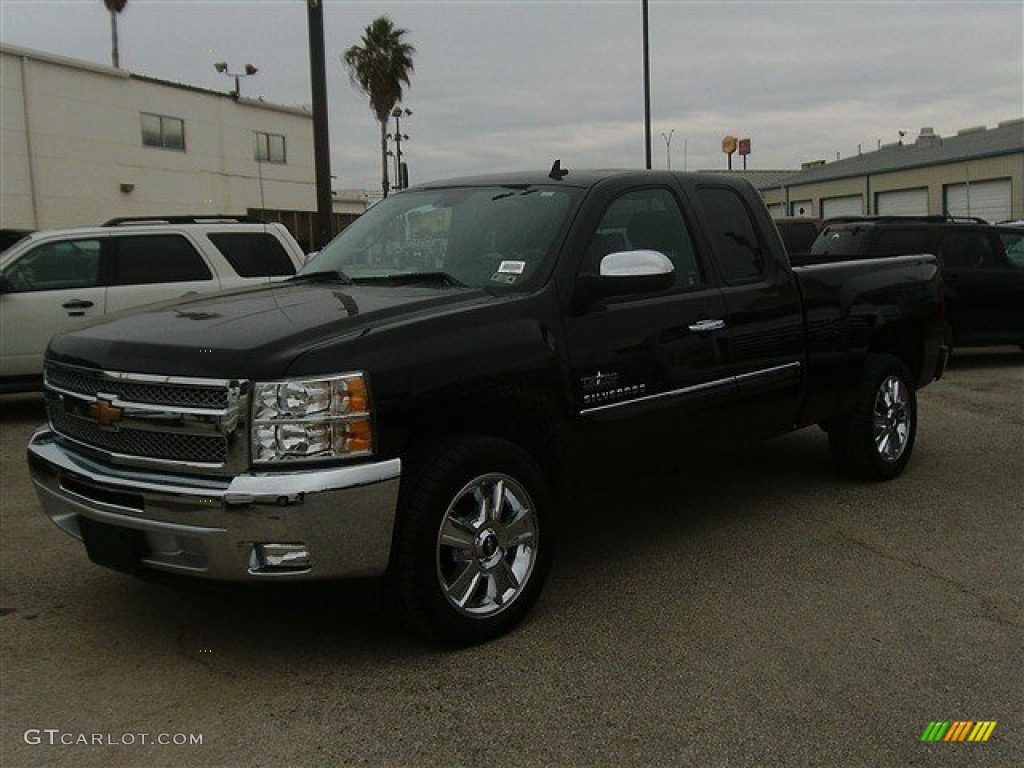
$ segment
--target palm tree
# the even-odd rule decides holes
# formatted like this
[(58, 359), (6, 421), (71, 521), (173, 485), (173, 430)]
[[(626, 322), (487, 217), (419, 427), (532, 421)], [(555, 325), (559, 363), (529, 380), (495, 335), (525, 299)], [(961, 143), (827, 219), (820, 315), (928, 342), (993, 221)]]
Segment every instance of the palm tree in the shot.
[(390, 186), (388, 174), (387, 151), (387, 124), (393, 108), (403, 99), (403, 85), (408, 86), (414, 68), (412, 56), (416, 53), (415, 47), (403, 40), (408, 30), (397, 28), (387, 15), (376, 18), (364, 31), (360, 46), (353, 46), (344, 52), (342, 59), (348, 70), (352, 83), (369, 96), (370, 107), (380, 124), (380, 130), (383, 196), (387, 197)]
[(110, 13), (111, 17), (112, 43), (112, 66), (119, 69), (119, 51), (117, 25), (117, 15), (123, 11), (128, 0), (103, 0), (105, 6)]

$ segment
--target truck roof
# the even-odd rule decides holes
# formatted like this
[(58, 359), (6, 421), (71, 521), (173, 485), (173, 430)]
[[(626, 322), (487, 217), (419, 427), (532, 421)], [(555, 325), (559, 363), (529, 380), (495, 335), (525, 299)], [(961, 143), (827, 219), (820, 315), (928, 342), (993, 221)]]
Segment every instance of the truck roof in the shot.
[(674, 178), (694, 183), (701, 182), (738, 187), (749, 185), (743, 179), (722, 174), (634, 169), (562, 169), (563, 177), (559, 179), (553, 176), (553, 171), (525, 171), (458, 177), (433, 181), (413, 186), (409, 189), (432, 189), (459, 186), (532, 186), (558, 184), (578, 188), (587, 188), (614, 178), (639, 181), (664, 182)]

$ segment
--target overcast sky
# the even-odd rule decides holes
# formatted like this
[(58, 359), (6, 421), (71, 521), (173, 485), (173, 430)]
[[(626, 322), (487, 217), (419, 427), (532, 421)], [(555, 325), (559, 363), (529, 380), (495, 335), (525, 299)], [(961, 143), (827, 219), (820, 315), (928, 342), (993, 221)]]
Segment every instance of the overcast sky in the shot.
[[(1020, 2), (750, 2), (649, 0), (654, 168), (667, 165), (665, 134), (670, 134), (673, 169), (725, 168), (720, 139), (728, 134), (752, 139), (748, 169), (798, 168), (803, 161), (843, 157), (897, 141), (901, 130), (912, 140), (925, 125), (942, 135), (1024, 116), (1024, 4)], [(380, 188), (377, 128), (365, 96), (352, 86), (339, 57), (375, 17), (387, 13), (416, 47), (415, 72), (403, 105), (415, 112), (401, 124), (410, 139), (402, 145), (413, 182), (486, 171), (547, 168), (556, 157), (567, 167), (644, 167), (641, 0), (508, 0), (377, 2), (326, 0), (324, 7), (332, 165), (336, 188)], [(260, 72), (242, 81), (242, 94), (288, 105), (310, 105), (306, 2), (299, 0), (130, 0), (119, 20), (121, 67), (139, 74), (227, 92), (234, 84), (212, 66), (223, 59), (236, 72), (251, 62)], [(110, 64), (110, 22), (102, 0), (0, 0), (0, 41), (101, 64)]]

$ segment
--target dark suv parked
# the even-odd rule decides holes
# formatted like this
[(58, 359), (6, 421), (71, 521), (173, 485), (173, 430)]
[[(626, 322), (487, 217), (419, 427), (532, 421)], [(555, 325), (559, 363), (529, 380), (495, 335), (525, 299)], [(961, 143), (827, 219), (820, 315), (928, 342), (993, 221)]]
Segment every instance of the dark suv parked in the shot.
[(945, 217), (866, 217), (828, 220), (812, 246), (808, 257), (795, 257), (793, 261), (807, 263), (925, 253), (936, 254), (944, 276), (946, 309), (950, 340), (954, 346), (977, 346), (1011, 344), (1024, 346), (1024, 226), (992, 225), (977, 219), (956, 219)]

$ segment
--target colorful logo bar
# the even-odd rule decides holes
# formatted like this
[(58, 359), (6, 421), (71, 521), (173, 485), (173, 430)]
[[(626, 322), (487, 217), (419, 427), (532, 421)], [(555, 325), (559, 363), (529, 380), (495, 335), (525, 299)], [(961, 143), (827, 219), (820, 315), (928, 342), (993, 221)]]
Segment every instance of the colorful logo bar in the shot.
[(931, 721), (920, 738), (921, 742), (961, 742), (965, 741), (974, 742), (988, 741), (998, 721)]

